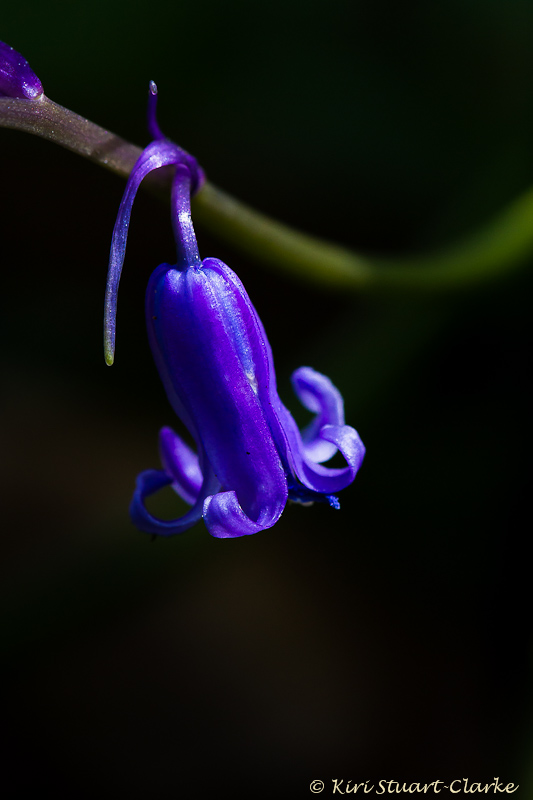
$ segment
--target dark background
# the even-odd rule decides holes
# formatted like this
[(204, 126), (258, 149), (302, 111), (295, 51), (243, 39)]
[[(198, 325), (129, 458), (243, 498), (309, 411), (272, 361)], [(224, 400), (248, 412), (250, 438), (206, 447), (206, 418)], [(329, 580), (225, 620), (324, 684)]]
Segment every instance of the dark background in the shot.
[[(74, 796), (109, 788), (118, 795), (213, 797), (227, 788), (235, 797), (309, 797), (312, 779), (332, 780), (500, 780), (522, 784), (515, 797), (528, 797), (528, 653), (530, 645), (529, 566), (531, 459), (531, 262), (505, 279), (464, 293), (371, 296), (319, 289), (245, 259), (197, 227), (201, 254), (222, 258), (239, 273), (266, 326), (275, 354), (282, 399), (298, 414), (288, 381), (291, 371), (305, 363), (329, 375), (345, 396), (347, 422), (359, 430), (368, 451), (356, 483), (341, 494), (341, 509), (289, 507), (273, 530), (235, 540), (214, 540), (201, 524), (178, 538), (153, 542), (129, 523), (128, 505), (137, 472), (158, 465), (156, 439), (159, 426), (175, 423), (147, 349), (143, 315), (144, 288), (151, 270), (174, 255), (167, 206), (141, 192), (135, 207), (120, 297), (116, 365), (104, 366), (101, 342), (103, 294), (110, 238), (125, 182), (53, 144), (0, 129), (1, 370), (2, 613), (4, 765), (1, 778), (6, 798), (46, 787)], [(28, 2), (1, 12), (0, 37), (27, 56), (50, 98), (141, 145), (148, 143), (144, 119), (148, 79), (156, 79), (160, 93), (160, 122), (165, 132), (197, 156), (212, 181), (248, 203), (301, 229), (368, 252), (398, 256), (443, 246), (484, 222), (533, 182), (533, 3), (523, 0), (266, 2), (102, 2), (82, 4)], [(181, 512), (179, 502), (166, 495), (159, 503), (172, 516)]]

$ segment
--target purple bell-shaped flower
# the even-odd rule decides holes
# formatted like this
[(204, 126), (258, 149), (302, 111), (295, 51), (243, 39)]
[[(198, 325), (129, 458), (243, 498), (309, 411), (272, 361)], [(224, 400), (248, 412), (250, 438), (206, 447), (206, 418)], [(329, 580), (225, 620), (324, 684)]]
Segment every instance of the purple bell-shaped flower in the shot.
[[(113, 233), (106, 299), (105, 326), (106, 361), (113, 362), (117, 293), (133, 199), (141, 182), (152, 170), (171, 165), (175, 166), (172, 191), (172, 217), (178, 253), (177, 265), (161, 264), (150, 277), (146, 297), (146, 319), (151, 349), (171, 405), (193, 438), (196, 453), (169, 427), (160, 431), (161, 469), (140, 473), (130, 510), (133, 522), (142, 530), (152, 534), (169, 535), (181, 533), (203, 518), (210, 533), (219, 538), (236, 537), (272, 527), (281, 515), (288, 499), (303, 503), (323, 500), (338, 509), (337, 492), (352, 483), (366, 451), (356, 431), (345, 424), (342, 397), (329, 379), (308, 367), (299, 368), (292, 376), (294, 390), (305, 407), (317, 415), (302, 433), (278, 397), (271, 349), (262, 324), (238, 276), (227, 266), (215, 257), (201, 260), (191, 220), (190, 197), (202, 184), (203, 174), (194, 158), (162, 135), (155, 119), (156, 87), (150, 84), (149, 129), (155, 139), (144, 151), (130, 174)], [(155, 517), (146, 509), (145, 498), (168, 484), (192, 507), (183, 517), (168, 522)], [(328, 468), (322, 465), (339, 450), (347, 461), (343, 468)]]

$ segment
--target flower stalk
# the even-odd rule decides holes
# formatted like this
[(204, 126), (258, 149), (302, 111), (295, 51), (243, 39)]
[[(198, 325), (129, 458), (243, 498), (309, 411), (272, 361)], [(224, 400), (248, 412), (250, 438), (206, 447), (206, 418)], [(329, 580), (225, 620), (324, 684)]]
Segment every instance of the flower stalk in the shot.
[[(298, 231), (253, 209), (206, 180), (193, 200), (194, 216), (200, 225), (244, 254), (265, 265), (321, 285), (356, 291), (425, 291), (461, 289), (503, 276), (526, 262), (533, 251), (533, 188), (515, 200), (488, 224), (470, 236), (441, 250), (420, 255), (384, 258), (360, 254), (347, 248)], [(4, 96), (0, 79), (0, 126), (28, 132), (58, 144), (112, 171), (126, 179), (142, 152), (141, 148), (50, 100), (43, 93), (33, 96)], [(168, 199), (171, 177), (163, 172), (149, 175), (144, 187)]]

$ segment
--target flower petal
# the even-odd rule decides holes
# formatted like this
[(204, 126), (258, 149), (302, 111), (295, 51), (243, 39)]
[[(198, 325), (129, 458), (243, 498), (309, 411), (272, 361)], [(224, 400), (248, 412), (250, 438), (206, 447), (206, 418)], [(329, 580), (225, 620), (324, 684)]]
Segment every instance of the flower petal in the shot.
[[(269, 520), (279, 518), (287, 499), (287, 478), (267, 420), (269, 367), (261, 332), (248, 308), (251, 304), (237, 276), (217, 259), (205, 259), (201, 267), (181, 270), (163, 265), (152, 274), (147, 291), (146, 318), (152, 352), (171, 404), (200, 446), (225, 490), (236, 493), (236, 501), (225, 500), (224, 514), (244, 515), (259, 530), (270, 525)], [(218, 508), (220, 501), (215, 501), (214, 509)]]
[(329, 468), (316, 463), (306, 456), (305, 447), (296, 423), (286, 408), (281, 405), (280, 416), (283, 423), (283, 429), (286, 437), (287, 457), (291, 465), (291, 472), (298, 481), (310, 490), (326, 495), (334, 494), (347, 486), (353, 481), (365, 455), (365, 448), (356, 430), (349, 426), (329, 425), (324, 425), (318, 434), (319, 438), (331, 443), (341, 452), (347, 462), (347, 466), (343, 468)]
[(204, 501), (208, 496), (217, 492), (221, 485), (208, 467), (201, 489), (195, 502), (191, 509), (183, 517), (173, 520), (162, 520), (149, 513), (144, 504), (145, 498), (153, 494), (160, 489), (173, 483), (174, 478), (164, 470), (150, 470), (143, 472), (137, 477), (136, 488), (130, 506), (130, 515), (133, 523), (143, 531), (153, 534), (168, 536), (182, 533), (194, 525), (201, 519)]
[(306, 428), (301, 431), (301, 435), (305, 457), (314, 462), (319, 463), (329, 460), (337, 451), (337, 447), (320, 436), (320, 432), (325, 424), (344, 426), (344, 407), (341, 394), (333, 384), (330, 379), (309, 367), (301, 367), (293, 373), (291, 378), (294, 390), (301, 403), (310, 411), (317, 415)]
[(239, 503), (235, 491), (226, 491), (209, 497), (205, 500), (203, 514), (206, 525), (210, 534), (217, 538), (233, 538), (256, 533), (273, 526), (278, 520), (285, 504), (285, 497), (282, 504), (275, 504), (270, 508), (264, 508), (256, 521), (251, 520), (244, 512)]
[(159, 437), (160, 455), (165, 470), (172, 478), (172, 487), (181, 498), (191, 506), (196, 502), (203, 482), (203, 478), (198, 457), (178, 435), (171, 428), (165, 427), (160, 431)]
[[(334, 427), (337, 421), (338, 432), (329, 431), (325, 436), (321, 430), (313, 432), (313, 422), (306, 430), (307, 443), (303, 442), (301, 434), (292, 416), (282, 403), (277, 392), (276, 379), (272, 352), (262, 323), (243, 286), (244, 295), (250, 313), (254, 318), (263, 346), (266, 365), (258, 382), (261, 401), (275, 442), (282, 459), (289, 483), (289, 498), (302, 502), (311, 502), (315, 500), (324, 500), (336, 508), (338, 500), (329, 496), (348, 486), (354, 479), (363, 459), (365, 449), (356, 430), (344, 425), (344, 415), (341, 396), (328, 378), (308, 367), (301, 368), (294, 373), (297, 394), (303, 393), (305, 398), (304, 404), (312, 410), (319, 409), (323, 420)], [(348, 466), (340, 469), (322, 467), (308, 455), (308, 449), (315, 453), (323, 454), (326, 448), (332, 453), (339, 449), (348, 462)], [(323, 447), (318, 440), (328, 443)], [(303, 485), (309, 492), (302, 490)], [(325, 496), (319, 498), (316, 493)]]
[[(347, 486), (353, 481), (362, 461), (365, 449), (356, 431), (345, 425), (342, 398), (329, 379), (308, 367), (295, 371), (295, 388), (310, 410), (318, 410), (323, 423), (320, 430), (313, 430), (313, 423), (309, 426), (305, 444), (292, 416), (281, 402), (277, 391), (272, 352), (263, 325), (240, 280), (231, 269), (217, 259), (204, 259), (202, 270), (187, 270), (197, 275), (204, 270), (216, 272), (221, 276), (220, 285), (213, 291), (217, 299), (205, 297), (205, 307), (198, 318), (196, 310), (191, 313), (192, 293), (181, 294), (182, 309), (173, 315), (173, 323), (183, 316), (183, 333), (168, 341), (182, 354), (181, 343), (192, 329), (193, 321), (185, 321), (189, 313), (197, 325), (205, 324), (207, 331), (214, 314), (213, 309), (219, 307), (225, 324), (216, 332), (211, 333), (205, 349), (213, 350), (211, 341), (231, 340), (238, 354), (239, 372), (243, 369), (248, 382), (256, 395), (291, 487), (295, 496), (298, 482), (312, 493), (304, 492), (306, 499), (326, 499)], [(152, 350), (170, 400), (179, 416), (186, 422), (187, 416), (195, 414), (182, 407), (183, 391), (175, 392), (175, 379), (170, 375), (168, 356), (163, 360), (161, 350), (153, 344)], [(234, 388), (228, 402), (240, 404), (240, 391), (231, 373), (217, 367), (212, 373), (211, 391), (225, 382)], [(231, 481), (224, 478), (210, 452), (209, 456), (224, 488), (234, 489), (247, 516), (255, 521), (263, 503), (260, 495), (253, 514), (243, 502), (243, 495)], [(334, 454), (338, 448), (349, 464), (343, 468), (323, 468), (316, 461), (316, 455)], [(209, 356), (198, 356), (191, 358), (191, 369), (198, 371), (200, 363), (207, 374)], [(156, 304), (147, 301), (147, 319), (150, 332), (150, 318), (158, 315)], [(229, 440), (221, 451), (223, 459), (235, 457)], [(203, 431), (206, 423), (197, 419), (196, 430)], [(269, 470), (268, 459), (264, 459), (262, 471)], [(156, 295), (152, 291), (153, 299), (162, 297), (161, 291)], [(207, 375), (205, 391), (209, 391)], [(217, 348), (218, 354), (226, 348)], [(320, 498), (313, 492), (326, 496)], [(191, 353), (196, 352), (191, 344)]]

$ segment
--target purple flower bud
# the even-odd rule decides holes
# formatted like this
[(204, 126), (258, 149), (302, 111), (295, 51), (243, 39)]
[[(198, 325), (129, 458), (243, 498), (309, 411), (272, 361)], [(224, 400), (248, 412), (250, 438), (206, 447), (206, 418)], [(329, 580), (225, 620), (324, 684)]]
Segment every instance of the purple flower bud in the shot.
[[(151, 349), (170, 403), (195, 442), (196, 453), (168, 427), (160, 431), (160, 451), (163, 469), (140, 473), (130, 510), (134, 524), (150, 534), (171, 535), (183, 532), (202, 518), (213, 537), (225, 538), (251, 534), (275, 525), (289, 499), (301, 503), (320, 501), (339, 507), (335, 493), (352, 483), (366, 451), (355, 429), (345, 425), (342, 398), (329, 379), (306, 366), (293, 373), (293, 388), (304, 406), (317, 415), (302, 433), (278, 397), (271, 349), (261, 322), (238, 276), (217, 258), (200, 259), (190, 213), (190, 196), (203, 176), (193, 157), (159, 135), (145, 150), (130, 175), (113, 234), (108, 281), (105, 328), (106, 360), (112, 364), (115, 332), (116, 298), (132, 204), (140, 182), (151, 170), (172, 164), (176, 166), (172, 195), (172, 216), (178, 252), (177, 265), (160, 264), (149, 280), (146, 298), (146, 319)], [(159, 520), (146, 509), (145, 498), (168, 484), (192, 507), (183, 517), (170, 521)], [(328, 468), (321, 465), (339, 450), (348, 464), (342, 468)], [(159, 133), (152, 99), (149, 112), (151, 133)]]
[(24, 57), (7, 44), (0, 42), (0, 97), (8, 97), (34, 100), (43, 94), (43, 88), (40, 80), (32, 70)]

